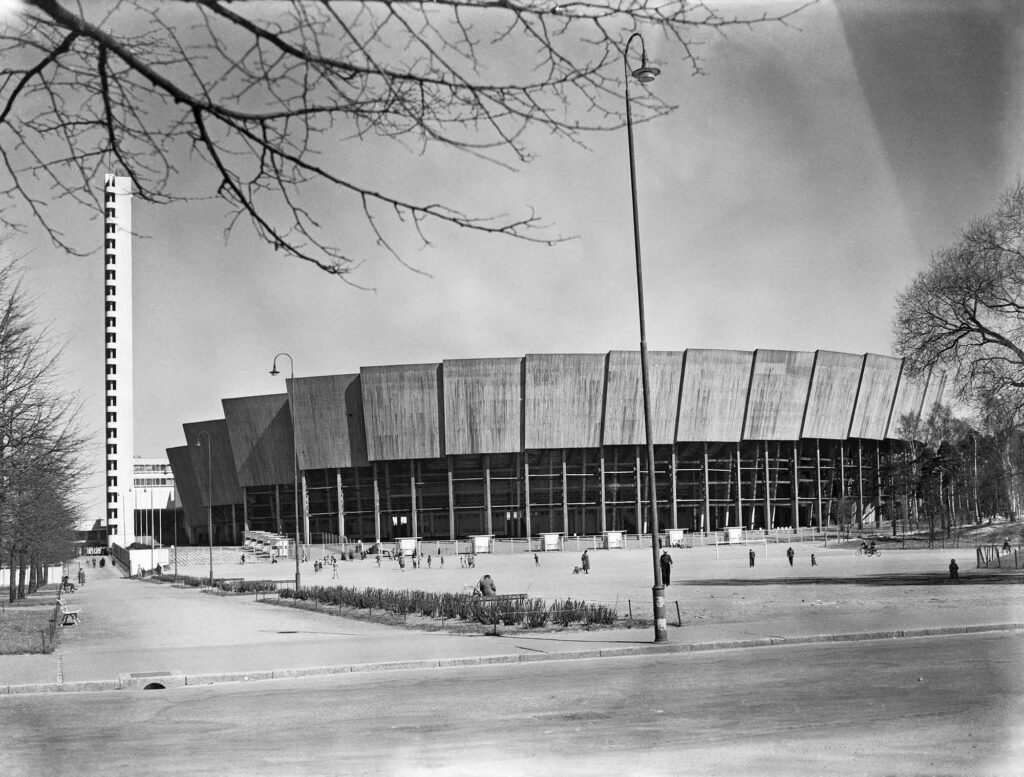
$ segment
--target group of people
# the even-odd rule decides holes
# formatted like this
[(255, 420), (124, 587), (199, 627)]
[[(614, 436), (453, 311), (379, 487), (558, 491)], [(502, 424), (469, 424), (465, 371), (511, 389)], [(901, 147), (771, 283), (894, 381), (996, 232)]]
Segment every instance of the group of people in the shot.
[(318, 574), (326, 566), (331, 566), (333, 571), (332, 579), (336, 579), (338, 576), (338, 563), (337, 559), (334, 555), (330, 555), (321, 560), (315, 560), (313, 565), (314, 567), (314, 574)]
[[(410, 555), (410, 563), (413, 569), (423, 568), (424, 564), (424, 555), (415, 549)], [(406, 556), (401, 550), (397, 550), (396, 555), (400, 570), (404, 572), (406, 567)], [(433, 558), (431, 554), (425, 555), (425, 564), (428, 569), (433, 567)], [(439, 564), (439, 568), (444, 568), (444, 556), (438, 553)], [(382, 565), (379, 553), (377, 556), (377, 566)], [(468, 566), (464, 562), (462, 566)]]

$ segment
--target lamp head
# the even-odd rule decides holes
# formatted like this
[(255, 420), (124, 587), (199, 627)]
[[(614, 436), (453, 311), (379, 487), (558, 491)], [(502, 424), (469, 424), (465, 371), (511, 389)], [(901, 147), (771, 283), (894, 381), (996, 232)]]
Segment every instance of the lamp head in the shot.
[(662, 72), (657, 68), (645, 66), (631, 72), (634, 78), (643, 83), (649, 83), (655, 80), (655, 78)]
[(279, 370), (276, 367), (276, 361), (272, 369), (269, 374), (272, 376), (276, 376), (280, 374)]
[(650, 83), (661, 73), (660, 69), (653, 67), (649, 67), (647, 63), (646, 52), (643, 49), (641, 66), (639, 69), (632, 71), (632, 76), (642, 83)]

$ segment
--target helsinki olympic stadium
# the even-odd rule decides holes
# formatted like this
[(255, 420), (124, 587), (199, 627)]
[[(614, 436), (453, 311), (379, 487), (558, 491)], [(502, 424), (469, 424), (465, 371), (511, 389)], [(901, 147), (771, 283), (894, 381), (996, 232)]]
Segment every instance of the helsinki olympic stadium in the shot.
[[(206, 543), (209, 508), (215, 544), (239, 545), (246, 530), (293, 534), (299, 524), (305, 543), (333, 535), (381, 543), (401, 537), (448, 540), (477, 535), (514, 538), (559, 532), (566, 536), (616, 531), (644, 533), (650, 504), (639, 352), (613, 351), (606, 354), (531, 354), (520, 357), (447, 360), (439, 363), (363, 367), (357, 372), (286, 380), (287, 393), (222, 399), (223, 418), (183, 423), (186, 445), (167, 449), (192, 541)], [(659, 527), (712, 532), (728, 526), (760, 529), (816, 527), (835, 521), (840, 500), (856, 507), (861, 521), (883, 521), (900, 509), (900, 498), (887, 474), (887, 462), (902, 449), (906, 417), (925, 418), (942, 398), (943, 376), (909, 376), (901, 359), (880, 355), (814, 351), (690, 349), (648, 354)]]

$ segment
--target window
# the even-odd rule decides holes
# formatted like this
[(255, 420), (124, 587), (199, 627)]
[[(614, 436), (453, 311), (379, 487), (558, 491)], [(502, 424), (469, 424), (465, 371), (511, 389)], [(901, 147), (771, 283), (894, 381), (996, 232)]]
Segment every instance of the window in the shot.
[(106, 201), (107, 203), (111, 203), (115, 202), (115, 194), (110, 192), (106, 192)]
[(116, 471), (117, 467), (117, 462), (114, 458), (107, 461), (107, 471)]
[(116, 249), (116, 240), (107, 238), (105, 242), (105, 247), (111, 249)]
[(111, 265), (116, 264), (116, 254), (106, 254), (106, 263)]
[(117, 476), (107, 476), (107, 487), (117, 487)]
[(106, 351), (106, 359), (116, 359), (116, 349), (112, 348), (108, 348)]
[(112, 301), (108, 301), (106, 304), (106, 312), (116, 312), (116, 303)]
[(106, 398), (107, 399), (106, 403), (107, 407), (117, 407), (117, 398), (112, 396)]
[(116, 287), (112, 285), (106, 285), (106, 296), (114, 296), (116, 293)]
[(111, 344), (116, 343), (116, 333), (107, 333), (106, 338), (106, 343)]
[(118, 503), (118, 494), (115, 492), (108, 492), (108, 498), (107, 496), (108, 503)]
[(116, 208), (106, 208), (105, 213), (107, 218), (112, 218), (116, 217)]
[(112, 281), (116, 279), (115, 277), (116, 275), (116, 271), (111, 269), (112, 270), (106, 270), (106, 279)]
[(113, 428), (107, 429), (107, 439), (117, 439), (117, 429)]
[(117, 444), (109, 444), (106, 446), (108, 455), (117, 455)]
[(106, 233), (111, 234), (115, 233), (116, 229), (116, 225), (114, 224), (107, 224), (106, 227)]
[(106, 317), (106, 325), (108, 328), (112, 328), (116, 326), (116, 317)]
[(111, 364), (106, 366), (106, 375), (110, 376), (117, 374), (117, 369), (116, 365)]
[(116, 391), (117, 387), (116, 380), (106, 380), (106, 389), (109, 391)]

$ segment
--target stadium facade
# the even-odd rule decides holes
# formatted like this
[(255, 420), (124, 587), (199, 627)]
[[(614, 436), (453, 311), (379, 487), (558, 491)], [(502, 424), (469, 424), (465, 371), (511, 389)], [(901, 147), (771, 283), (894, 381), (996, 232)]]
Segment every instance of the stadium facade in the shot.
[[(365, 367), (354, 373), (287, 380), (287, 393), (222, 400), (224, 418), (183, 424), (186, 445), (167, 450), (192, 537), (206, 543), (207, 507), (211, 508), (215, 544), (237, 544), (248, 529), (293, 534), (296, 523), (294, 469), (298, 470), (300, 520), (304, 542), (331, 535), (382, 542), (403, 536), (450, 540), (475, 535), (525, 537), (547, 532), (584, 535), (608, 531), (645, 532), (649, 505), (639, 352), (612, 351), (606, 354), (543, 354), (410, 365)], [(835, 521), (841, 503), (856, 508), (860, 521), (879, 521), (899, 502), (887, 474), (887, 462), (902, 449), (905, 418), (925, 418), (942, 397), (943, 376), (910, 377), (900, 359), (871, 353), (693, 350), (650, 353), (653, 437), (660, 527), (712, 532), (730, 526), (761, 528), (820, 526)]]

